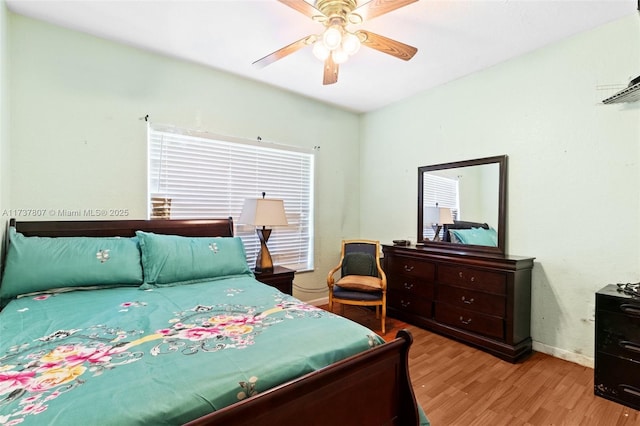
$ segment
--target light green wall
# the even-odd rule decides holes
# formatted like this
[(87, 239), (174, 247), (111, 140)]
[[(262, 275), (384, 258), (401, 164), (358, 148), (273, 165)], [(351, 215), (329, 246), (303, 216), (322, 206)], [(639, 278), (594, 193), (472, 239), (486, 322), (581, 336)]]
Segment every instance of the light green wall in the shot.
[[(357, 115), (277, 89), (193, 64), (134, 49), (9, 13), (11, 43), (10, 48), (11, 95), (11, 209), (43, 209), (47, 211), (99, 208), (129, 208), (132, 218), (144, 218), (146, 214), (146, 123), (140, 118), (148, 114), (153, 122), (173, 125), (255, 140), (259, 135), (263, 140), (312, 149), (316, 145), (316, 191), (315, 272), (296, 275), (295, 285), (307, 290), (295, 289), (295, 296), (308, 300), (326, 296), (326, 272), (337, 263), (341, 238), (357, 236), (359, 197), (358, 140), (359, 120)], [(58, 219), (79, 219), (72, 217), (54, 217)]]
[[(640, 281), (640, 104), (604, 105), (600, 101), (612, 94), (598, 89), (603, 85), (628, 84), (629, 78), (640, 74), (640, 18), (634, 15), (482, 71), (364, 116), (361, 125), (361, 235), (386, 241), (411, 236), (415, 242), (417, 166), (508, 154), (508, 190), (507, 249), (510, 254), (536, 256), (533, 278), (532, 334), (535, 349), (588, 365), (592, 362), (594, 343), (594, 293), (607, 283)], [(378, 171), (375, 181), (368, 179), (365, 169)]]
[[(4, 249), (1, 238), (3, 234), (5, 221), (2, 215), (6, 207), (9, 203), (8, 199), (9, 195), (9, 178), (10, 174), (9, 161), (9, 115), (7, 86), (8, 88), (7, 55), (8, 48), (7, 13), (6, 5), (4, 0), (0, 0), (0, 259), (2, 259)], [(2, 268), (0, 264), (0, 273)]]

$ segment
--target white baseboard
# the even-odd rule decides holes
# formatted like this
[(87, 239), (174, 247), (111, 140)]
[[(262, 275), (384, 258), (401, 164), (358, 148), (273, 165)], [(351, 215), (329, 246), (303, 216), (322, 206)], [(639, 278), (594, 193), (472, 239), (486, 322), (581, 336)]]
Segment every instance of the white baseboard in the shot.
[(555, 357), (569, 361), (590, 368), (594, 368), (594, 359), (585, 355), (572, 352), (562, 349), (547, 345), (539, 342), (533, 341), (532, 347), (534, 351), (541, 352), (549, 355)]
[(326, 296), (324, 297), (307, 301), (304, 303), (307, 303), (314, 306), (319, 306), (328, 304), (328, 296)]

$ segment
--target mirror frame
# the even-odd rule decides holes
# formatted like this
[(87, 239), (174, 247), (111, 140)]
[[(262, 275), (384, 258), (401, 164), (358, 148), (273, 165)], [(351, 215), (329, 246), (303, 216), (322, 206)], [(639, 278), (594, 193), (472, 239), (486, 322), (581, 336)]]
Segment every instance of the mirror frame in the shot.
[[(424, 166), (418, 168), (418, 239), (418, 243), (422, 242), (425, 247), (449, 250), (464, 251), (505, 255), (506, 227), (506, 202), (507, 180), (507, 155), (502, 155), (477, 159)], [(497, 236), (498, 242), (497, 247), (451, 243), (451, 242), (424, 240), (423, 230), (424, 208), (423, 204), (424, 196), (424, 188), (423, 177), (425, 173), (438, 170), (468, 167), (473, 166), (486, 165), (489, 164), (499, 164), (499, 188)]]

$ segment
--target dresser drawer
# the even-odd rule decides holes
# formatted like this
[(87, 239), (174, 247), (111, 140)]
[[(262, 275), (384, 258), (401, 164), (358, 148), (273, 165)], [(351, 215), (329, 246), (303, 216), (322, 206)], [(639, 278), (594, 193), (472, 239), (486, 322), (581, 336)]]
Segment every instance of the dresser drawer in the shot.
[(463, 288), (446, 285), (439, 285), (438, 288), (437, 300), (457, 307), (499, 317), (504, 317), (506, 308), (506, 300), (504, 296), (479, 292)]
[(627, 358), (634, 358), (640, 360), (640, 319), (632, 318), (625, 314), (599, 311), (596, 320), (596, 351), (606, 352), (606, 353)]
[(498, 294), (506, 294), (506, 275), (503, 273), (487, 271), (471, 268), (441, 265), (438, 269), (437, 279), (439, 283), (447, 284), (456, 286), (466, 288)]
[(384, 271), (389, 275), (402, 275), (418, 277), (422, 280), (431, 282), (435, 280), (435, 264), (427, 261), (401, 256), (393, 256), (388, 259), (387, 263), (388, 271)]
[(387, 298), (388, 307), (389, 306), (407, 313), (413, 314), (428, 318), (432, 318), (433, 308), (433, 302), (428, 299), (418, 298), (407, 292), (397, 291), (398, 292), (388, 293)]
[(630, 299), (599, 296), (597, 298), (597, 309), (600, 311), (605, 311), (623, 314), (629, 317), (630, 319), (640, 321), (640, 302)]
[(501, 339), (504, 339), (504, 322), (502, 318), (487, 315), (466, 309), (460, 308), (437, 301), (435, 304), (435, 319), (440, 322), (462, 329), (475, 332), (483, 335)]
[(594, 375), (594, 394), (610, 399), (640, 411), (640, 363), (602, 353), (597, 353)]
[(387, 285), (388, 289), (388, 293), (393, 293), (399, 291), (407, 292), (415, 296), (416, 296), (433, 300), (435, 294), (433, 282), (425, 281), (409, 275), (389, 276)]

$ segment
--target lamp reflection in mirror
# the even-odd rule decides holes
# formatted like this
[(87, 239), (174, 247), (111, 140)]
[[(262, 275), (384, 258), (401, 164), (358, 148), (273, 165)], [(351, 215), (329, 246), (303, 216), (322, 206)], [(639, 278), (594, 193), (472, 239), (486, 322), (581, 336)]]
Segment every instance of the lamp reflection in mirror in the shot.
[(268, 229), (267, 226), (287, 226), (288, 224), (285, 213), (283, 200), (277, 199), (266, 199), (263, 191), (263, 199), (245, 199), (241, 215), (238, 221), (241, 224), (255, 225), (260, 242), (260, 249), (256, 261), (255, 272), (259, 273), (273, 270), (273, 264), (271, 255), (267, 247), (267, 242), (271, 233), (272, 229)]
[(452, 212), (450, 208), (442, 208), (437, 206), (437, 203), (435, 207), (426, 207), (424, 213), (424, 219), (423, 219), (425, 223), (431, 223), (431, 225), (434, 230), (435, 235), (433, 241), (441, 241), (440, 235), (440, 231), (442, 226), (448, 224), (453, 224)]

